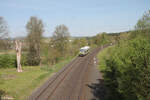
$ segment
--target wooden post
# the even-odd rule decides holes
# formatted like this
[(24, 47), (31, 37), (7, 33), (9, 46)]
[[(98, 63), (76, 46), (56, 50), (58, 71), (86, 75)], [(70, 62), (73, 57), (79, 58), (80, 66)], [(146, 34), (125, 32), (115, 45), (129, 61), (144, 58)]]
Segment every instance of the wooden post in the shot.
[(16, 52), (17, 64), (17, 70), (18, 72), (22, 72), (21, 61), (21, 49), (22, 43), (16, 40), (15, 42), (16, 44)]

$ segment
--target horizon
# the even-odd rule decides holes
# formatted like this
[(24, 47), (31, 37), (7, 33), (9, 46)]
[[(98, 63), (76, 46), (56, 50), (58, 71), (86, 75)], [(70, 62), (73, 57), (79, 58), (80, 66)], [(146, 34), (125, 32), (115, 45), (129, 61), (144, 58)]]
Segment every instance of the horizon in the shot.
[(124, 1), (120, 0), (100, 0), (102, 1), (96, 0), (81, 0), (83, 1), (78, 0), (74, 1), (66, 0), (61, 1), (57, 0), (24, 0), (20, 1), (16, 0), (4, 0), (6, 1), (1, 1), (0, 6), (0, 10), (1, 14), (0, 16), (4, 17), (4, 18), (8, 24), (10, 32), (10, 34), (9, 32), (10, 37), (23, 37), (27, 35), (25, 26), (31, 16), (35, 16), (42, 20), (43, 21), (45, 28), (44, 37), (50, 37), (54, 31), (56, 26), (62, 24), (66, 25), (68, 28), (71, 36), (75, 37), (88, 36), (93, 36), (97, 34), (98, 33), (104, 32), (111, 33), (121, 32), (133, 30), (138, 20), (142, 17), (143, 13), (149, 10), (149, 6), (150, 2), (149, 0), (131, 0), (133, 1), (128, 0)]

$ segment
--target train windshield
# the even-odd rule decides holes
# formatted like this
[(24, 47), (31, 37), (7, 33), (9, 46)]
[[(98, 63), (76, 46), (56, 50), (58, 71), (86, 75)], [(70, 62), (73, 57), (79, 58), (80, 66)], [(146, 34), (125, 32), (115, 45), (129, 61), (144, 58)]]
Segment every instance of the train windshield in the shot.
[(85, 50), (84, 49), (80, 49), (80, 52), (84, 52)]

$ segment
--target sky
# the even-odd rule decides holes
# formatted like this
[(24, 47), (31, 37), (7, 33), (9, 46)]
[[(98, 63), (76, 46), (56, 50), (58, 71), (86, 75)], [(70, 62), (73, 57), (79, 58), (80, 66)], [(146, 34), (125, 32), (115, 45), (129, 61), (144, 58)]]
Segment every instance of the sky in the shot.
[(26, 25), (29, 20), (31, 16), (35, 16), (42, 20), (44, 24), (45, 32), (44, 31), (44, 36), (52, 36), (56, 26), (63, 24), (67, 26), (72, 37), (73, 36), (93, 36), (101, 32), (120, 32), (124, 31), (133, 30), (135, 25), (137, 22), (139, 18), (141, 18), (144, 12), (150, 9), (150, 0), (0, 0), (0, 16), (4, 17), (4, 18), (7, 22), (9, 26), (9, 35), (12, 37), (19, 37), (26, 36), (27, 34), (26, 29)]

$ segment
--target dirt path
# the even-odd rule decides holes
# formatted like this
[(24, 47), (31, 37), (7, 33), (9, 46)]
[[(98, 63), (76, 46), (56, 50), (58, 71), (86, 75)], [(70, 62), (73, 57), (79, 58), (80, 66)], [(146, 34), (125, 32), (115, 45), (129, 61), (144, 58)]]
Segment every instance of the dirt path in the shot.
[[(87, 55), (83, 57), (78, 57), (74, 59), (59, 72), (54, 76), (52, 77), (39, 88), (35, 91), (33, 92), (29, 98), (29, 100), (91, 100), (94, 98), (93, 95), (91, 88), (89, 87), (92, 83), (96, 83), (101, 77), (101, 75), (97, 69), (96, 68), (96, 64), (97, 62), (95, 57), (97, 53), (101, 50), (101, 48), (97, 48)], [(96, 100), (95, 98), (94, 100)]]

